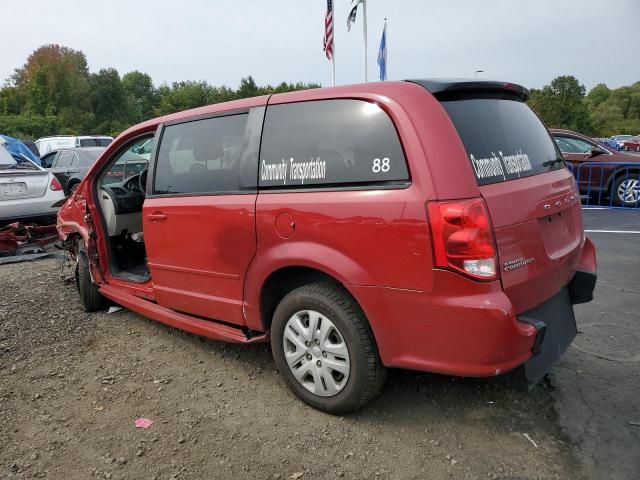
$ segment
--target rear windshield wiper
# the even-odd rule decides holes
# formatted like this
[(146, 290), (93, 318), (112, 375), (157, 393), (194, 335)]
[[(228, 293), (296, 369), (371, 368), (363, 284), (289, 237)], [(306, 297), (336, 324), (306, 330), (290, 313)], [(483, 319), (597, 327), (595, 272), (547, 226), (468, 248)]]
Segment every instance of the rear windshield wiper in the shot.
[(562, 158), (555, 158), (557, 159), (547, 161), (542, 163), (542, 166), (545, 167), (551, 167), (555, 165), (556, 163), (560, 163), (564, 164), (564, 159)]

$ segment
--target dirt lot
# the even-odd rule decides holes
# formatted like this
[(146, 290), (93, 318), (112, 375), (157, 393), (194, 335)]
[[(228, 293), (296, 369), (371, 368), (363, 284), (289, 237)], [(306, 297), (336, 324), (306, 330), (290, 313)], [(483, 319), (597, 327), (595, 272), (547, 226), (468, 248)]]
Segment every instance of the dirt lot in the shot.
[[(74, 284), (61, 284), (59, 263), (51, 259), (34, 263), (1, 266), (0, 276), (0, 478), (125, 478), (130, 479), (271, 478), (581, 478), (583, 474), (558, 426), (549, 388), (543, 387), (528, 395), (498, 381), (466, 380), (400, 371), (393, 371), (381, 397), (359, 413), (346, 417), (333, 417), (315, 411), (293, 398), (277, 374), (267, 345), (243, 347), (207, 341), (165, 327), (130, 312), (84, 314), (79, 307)], [(134, 420), (141, 415), (157, 422), (146, 430), (134, 428)], [(527, 433), (537, 448), (522, 434)]]
[[(638, 321), (640, 252), (636, 235), (600, 233), (615, 230), (640, 231), (638, 212), (585, 211), (585, 221), (599, 250), (599, 281), (595, 302), (576, 308), (580, 334), (551, 376), (551, 384), (539, 386), (531, 393), (517, 390), (508, 378), (487, 380), (463, 379), (393, 370), (381, 396), (357, 414), (338, 418), (314, 411), (293, 397), (277, 374), (267, 345), (237, 346), (207, 341), (166, 327), (128, 311), (86, 314), (80, 310), (74, 283), (62, 283), (58, 260), (0, 266), (0, 478), (111, 479), (292, 478), (386, 478), (635, 479), (640, 468), (640, 440), (638, 386), (640, 382), (640, 329)], [(146, 430), (133, 427), (136, 417), (152, 418), (156, 423)]]

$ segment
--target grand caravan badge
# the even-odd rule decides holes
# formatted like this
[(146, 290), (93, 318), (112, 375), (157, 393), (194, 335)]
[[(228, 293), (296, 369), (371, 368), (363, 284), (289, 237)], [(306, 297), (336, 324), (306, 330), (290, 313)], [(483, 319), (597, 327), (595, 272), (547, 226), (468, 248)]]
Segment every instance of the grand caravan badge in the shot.
[(503, 266), (503, 270), (506, 272), (514, 270), (533, 263), (535, 262), (535, 258), (533, 257), (531, 258), (519, 258), (505, 262), (504, 262)]

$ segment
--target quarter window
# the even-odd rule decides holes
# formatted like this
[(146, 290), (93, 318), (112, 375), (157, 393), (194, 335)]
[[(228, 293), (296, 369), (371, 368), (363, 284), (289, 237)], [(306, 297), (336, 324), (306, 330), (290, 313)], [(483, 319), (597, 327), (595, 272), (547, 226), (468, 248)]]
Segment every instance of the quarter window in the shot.
[(184, 194), (255, 191), (256, 184), (257, 153), (262, 118), (264, 111), (261, 107), (250, 112), (190, 121), (165, 127), (158, 150), (153, 190), (153, 194)]
[(376, 185), (407, 183), (409, 177), (403, 150), (393, 123), (385, 112), (376, 104), (358, 100), (325, 100), (269, 106), (266, 113), (259, 168), (259, 187), (264, 188), (299, 188), (371, 184)]
[(60, 152), (56, 162), (56, 167), (70, 167), (74, 158), (74, 153), (70, 151), (64, 151)]

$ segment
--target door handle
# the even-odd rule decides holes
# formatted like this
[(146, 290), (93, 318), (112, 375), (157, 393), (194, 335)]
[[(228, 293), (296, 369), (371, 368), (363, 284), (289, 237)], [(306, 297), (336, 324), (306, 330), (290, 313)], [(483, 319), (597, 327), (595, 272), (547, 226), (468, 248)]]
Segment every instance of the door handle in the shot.
[(166, 220), (167, 216), (167, 215), (161, 212), (155, 212), (157, 213), (148, 214), (146, 217), (151, 221), (162, 221)]

